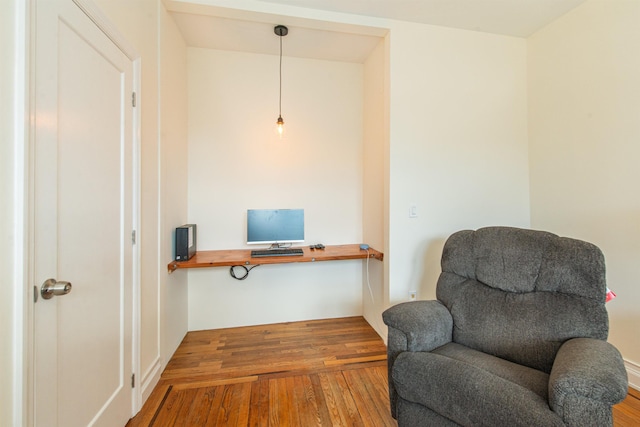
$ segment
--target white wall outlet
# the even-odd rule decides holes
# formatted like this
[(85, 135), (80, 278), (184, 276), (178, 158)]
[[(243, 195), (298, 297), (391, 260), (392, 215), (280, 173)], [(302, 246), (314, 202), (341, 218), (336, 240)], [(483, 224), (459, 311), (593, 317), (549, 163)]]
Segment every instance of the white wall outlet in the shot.
[(416, 291), (409, 291), (409, 301), (416, 301), (417, 297), (417, 295)]

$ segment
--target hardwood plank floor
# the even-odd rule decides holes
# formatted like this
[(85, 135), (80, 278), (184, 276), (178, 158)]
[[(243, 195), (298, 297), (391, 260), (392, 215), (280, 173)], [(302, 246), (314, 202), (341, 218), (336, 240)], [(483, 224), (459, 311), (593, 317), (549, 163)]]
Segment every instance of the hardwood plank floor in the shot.
[(189, 332), (167, 366), (160, 380), (140, 413), (128, 423), (126, 427), (151, 426), (257, 426), (398, 426), (389, 413), (386, 360), (386, 347), (381, 339), (362, 317), (354, 317), (193, 332)]
[[(284, 426), (398, 426), (389, 413), (386, 359), (386, 349), (381, 339), (362, 317), (354, 317), (213, 330), (189, 332), (165, 369), (160, 380), (139, 414), (128, 422), (127, 427), (206, 426), (249, 426), (253, 427)], [(614, 427), (640, 427), (640, 392), (631, 389), (627, 399), (614, 407)]]
[(614, 427), (636, 427), (640, 426), (640, 391), (630, 388), (629, 393), (625, 400), (619, 404), (614, 406), (613, 410), (614, 422)]

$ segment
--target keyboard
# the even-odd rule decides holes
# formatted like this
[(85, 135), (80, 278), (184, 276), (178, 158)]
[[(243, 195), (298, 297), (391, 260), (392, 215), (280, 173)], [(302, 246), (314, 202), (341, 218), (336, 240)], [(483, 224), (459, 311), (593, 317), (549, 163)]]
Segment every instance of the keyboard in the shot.
[(251, 250), (251, 257), (262, 257), (283, 256), (303, 256), (303, 250), (299, 248), (277, 248), (279, 249), (257, 250)]

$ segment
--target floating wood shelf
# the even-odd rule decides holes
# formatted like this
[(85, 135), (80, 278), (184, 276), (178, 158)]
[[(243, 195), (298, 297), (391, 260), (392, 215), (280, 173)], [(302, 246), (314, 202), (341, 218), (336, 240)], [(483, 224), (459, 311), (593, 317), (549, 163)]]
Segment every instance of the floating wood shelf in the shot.
[(383, 253), (371, 248), (367, 250), (360, 249), (360, 244), (350, 244), (348, 245), (334, 245), (326, 246), (325, 249), (319, 249), (311, 250), (308, 246), (300, 247), (303, 251), (303, 256), (280, 256), (251, 258), (251, 249), (198, 251), (190, 260), (184, 261), (173, 261), (167, 265), (169, 273), (178, 269), (234, 266), (243, 265), (254, 265), (277, 264), (307, 262), (330, 261), (373, 258), (382, 261), (383, 259)]

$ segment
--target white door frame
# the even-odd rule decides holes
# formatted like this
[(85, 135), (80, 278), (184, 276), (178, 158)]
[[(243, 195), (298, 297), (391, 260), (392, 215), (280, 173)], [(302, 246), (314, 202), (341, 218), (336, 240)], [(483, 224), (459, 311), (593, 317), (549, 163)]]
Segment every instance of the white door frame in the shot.
[[(35, 0), (27, 0), (24, 9), (18, 11), (18, 20), (23, 17), (27, 30), (19, 36), (18, 44), (25, 46), (25, 73), (27, 80), (25, 85), (26, 113), (29, 121), (27, 126), (24, 151), (25, 161), (24, 178), (26, 183), (24, 189), (26, 211), (24, 227), (25, 259), (22, 267), (24, 272), (22, 303), (24, 316), (16, 313), (16, 330), (23, 331), (25, 358), (27, 365), (23, 370), (21, 390), (16, 389), (23, 398), (14, 401), (14, 419), (19, 425), (30, 426), (34, 424), (35, 378), (34, 342), (35, 338), (34, 311), (34, 294), (38, 293), (33, 274), (33, 193), (35, 130), (33, 119), (35, 111), (35, 90), (34, 86), (35, 74), (34, 60), (35, 56), (35, 35), (37, 30), (35, 24)], [(72, 0), (95, 24), (133, 63), (133, 89), (136, 94), (136, 102), (132, 126), (133, 130), (132, 140), (134, 148), (133, 165), (133, 228), (139, 235), (140, 223), (140, 184), (141, 146), (140, 135), (142, 98), (140, 89), (141, 85), (141, 56), (91, 0)], [(140, 370), (140, 235), (132, 248), (133, 258), (132, 347), (132, 369), (138, 379)], [(142, 407), (142, 388), (138, 380), (132, 392), (131, 416), (135, 415)]]
[(10, 6), (12, 13), (13, 29), (13, 57), (5, 58), (16, 70), (6, 77), (13, 80), (14, 91), (8, 95), (12, 98), (13, 130), (12, 141), (14, 152), (13, 159), (4, 159), (2, 166), (8, 165), (14, 178), (12, 195), (6, 195), (10, 198), (9, 205), (13, 212), (13, 233), (14, 239), (12, 247), (4, 249), (2, 253), (8, 255), (13, 267), (7, 282), (1, 282), (11, 287), (9, 294), (11, 300), (2, 307), (8, 307), (12, 323), (11, 328), (11, 337), (2, 343), (9, 343), (10, 365), (7, 370), (14, 374), (7, 378), (11, 384), (3, 384), (0, 392), (11, 393), (12, 399), (9, 408), (10, 413), (0, 417), (0, 421), (7, 420), (14, 426), (23, 426), (28, 419), (28, 397), (30, 381), (29, 373), (30, 349), (30, 315), (32, 308), (27, 270), (28, 202), (29, 191), (28, 187), (29, 135), (29, 76), (28, 72), (30, 55), (29, 47), (30, 35), (29, 17), (32, 9), (30, 1), (13, 0)]

